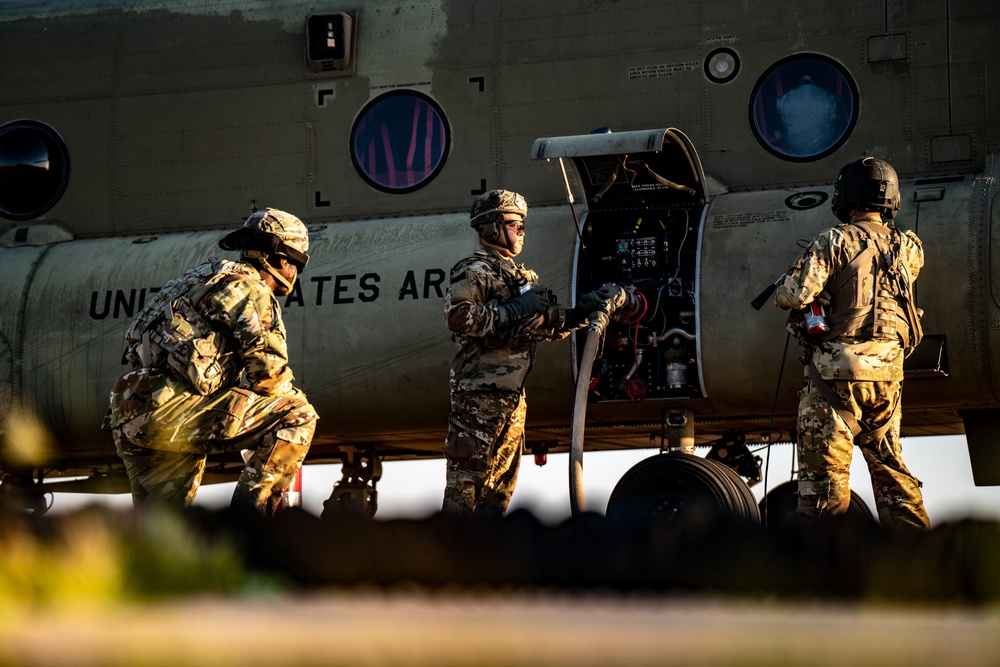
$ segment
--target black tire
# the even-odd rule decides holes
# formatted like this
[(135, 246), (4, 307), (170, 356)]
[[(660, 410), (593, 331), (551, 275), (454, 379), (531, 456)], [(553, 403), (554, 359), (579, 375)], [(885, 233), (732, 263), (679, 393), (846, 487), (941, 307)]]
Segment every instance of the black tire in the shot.
[(718, 463), (718, 466), (729, 479), (742, 498), (744, 505), (744, 509), (739, 515), (750, 519), (755, 523), (759, 524), (761, 520), (758, 503), (752, 491), (743, 479), (730, 467), (722, 463)]
[(625, 473), (615, 487), (609, 499), (606, 514), (609, 519), (618, 520), (650, 519), (671, 522), (697, 515), (720, 515), (742, 518), (759, 524), (759, 510), (752, 494), (743, 481), (727, 466), (701, 457), (682, 453), (669, 453), (655, 456), (639, 462)]
[[(797, 505), (797, 481), (787, 481), (771, 489), (759, 503), (759, 511), (763, 521), (770, 526), (793, 525), (798, 522)], [(850, 503), (844, 518), (874, 522), (874, 515), (864, 499), (852, 489)]]

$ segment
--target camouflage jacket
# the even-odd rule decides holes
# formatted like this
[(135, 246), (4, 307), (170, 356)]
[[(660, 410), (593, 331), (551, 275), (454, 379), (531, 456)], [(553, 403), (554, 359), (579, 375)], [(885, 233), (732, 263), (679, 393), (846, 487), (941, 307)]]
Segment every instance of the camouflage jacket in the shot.
[[(831, 280), (840, 274), (864, 249), (858, 235), (846, 233), (845, 229), (850, 222), (820, 232), (789, 269), (783, 281), (776, 290), (774, 300), (775, 306), (801, 311), (816, 299)], [(807, 352), (823, 378), (827, 380), (882, 381), (901, 381), (903, 377), (903, 348), (898, 340), (878, 340), (844, 337), (822, 342), (807, 341), (803, 334), (800, 339), (811, 352)], [(924, 262), (922, 244), (912, 231), (901, 233), (901, 260), (915, 280)], [(864, 289), (874, 289), (874, 285), (866, 285)]]
[[(221, 260), (215, 260), (191, 268), (177, 280), (204, 284), (214, 279), (221, 286), (200, 300), (197, 309), (216, 331), (220, 332), (227, 341), (227, 349), (235, 351), (226, 363), (236, 365), (229, 386), (240, 385), (258, 394), (269, 396), (287, 395), (296, 391), (292, 384), (293, 374), (289, 367), (285, 332), (280, 307), (272, 291), (260, 278), (256, 269), (246, 263)], [(140, 367), (130, 370), (131, 382), (117, 384), (111, 395), (111, 406), (104, 427), (110, 429), (137, 416), (154, 410), (183, 394), (195, 394), (192, 386), (164, 366)], [(141, 397), (127, 390), (127, 386), (144, 388)], [(125, 344), (130, 347), (134, 342), (127, 339)], [(170, 289), (170, 281), (161, 291)], [(136, 318), (145, 317), (141, 311)]]
[(537, 274), (486, 246), (481, 246), (473, 255), (457, 263), (451, 270), (450, 283), (445, 299), (445, 321), (459, 347), (451, 366), (450, 382), (452, 391), (472, 391), (495, 390), (520, 392), (533, 363), (535, 342), (563, 339), (570, 333), (569, 329), (535, 329), (503, 343), (496, 341), (501, 332), (501, 317), (497, 307), (537, 284)]

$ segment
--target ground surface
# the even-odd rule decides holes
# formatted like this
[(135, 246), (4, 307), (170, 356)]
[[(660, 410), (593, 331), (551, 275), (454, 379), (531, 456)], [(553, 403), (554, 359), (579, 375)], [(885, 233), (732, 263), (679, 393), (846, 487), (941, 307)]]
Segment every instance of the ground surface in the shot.
[(493, 591), (411, 591), (338, 592), (269, 599), (186, 599), (159, 605), (126, 605), (90, 611), (31, 613), (5, 623), (0, 632), (0, 664), (77, 666), (152, 665), (495, 665), (706, 665), (729, 664), (794, 665), (997, 665), (1000, 660), (1000, 612), (954, 608), (905, 608), (897, 606), (737, 601), (706, 597), (585, 594), (545, 591), (512, 594)]

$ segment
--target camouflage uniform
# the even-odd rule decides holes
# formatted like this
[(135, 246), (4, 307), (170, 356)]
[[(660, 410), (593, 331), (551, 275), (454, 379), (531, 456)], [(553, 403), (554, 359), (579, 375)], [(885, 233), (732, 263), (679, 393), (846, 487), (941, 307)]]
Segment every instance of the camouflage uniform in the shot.
[[(808, 340), (801, 328), (801, 311), (824, 292), (874, 240), (858, 222), (882, 224), (878, 213), (871, 213), (860, 219), (821, 232), (798, 258), (774, 294), (777, 307), (794, 309), (788, 323), (805, 347), (806, 381), (800, 396), (798, 426), (799, 486), (799, 514), (806, 517), (845, 513), (850, 503), (849, 474), (854, 444), (858, 444), (869, 467), (880, 521), (886, 526), (930, 526), (920, 491), (920, 482), (910, 474), (902, 459), (899, 436), (901, 383), (903, 379), (904, 348), (898, 336), (884, 337), (856, 329), (823, 341)], [(876, 427), (889, 423), (885, 434), (868, 442), (854, 436), (849, 424), (821, 392), (815, 375), (822, 378), (856, 420)], [(885, 227), (898, 245), (899, 259), (914, 281), (924, 262), (921, 244), (915, 234)], [(871, 272), (858, 278), (852, 286), (859, 302), (871, 304), (876, 298), (876, 276)], [(905, 336), (905, 322), (897, 323)]]
[[(126, 338), (127, 354), (134, 368), (118, 379), (113, 388), (104, 428), (112, 431), (118, 454), (124, 460), (135, 504), (154, 499), (181, 507), (192, 503), (204, 472), (207, 455), (252, 449), (233, 494), (233, 505), (251, 507), (268, 516), (274, 513), (282, 496), (303, 462), (311, 442), (318, 417), (304, 394), (293, 385), (280, 307), (272, 291), (254, 266), (244, 262), (216, 260), (194, 267), (162, 288), (158, 294), (175, 296), (178, 291), (210, 285), (194, 306), (224, 342), (223, 385), (210, 393), (198, 392), (193, 384), (161, 359), (147, 366), (135, 360), (140, 341), (132, 338), (134, 325)], [(147, 318), (163, 306), (155, 296), (135, 319)]]
[(461, 513), (468, 512), (504, 514), (515, 488), (523, 444), (526, 408), (524, 384), (533, 362), (536, 342), (562, 339), (570, 333), (566, 328), (538, 328), (508, 337), (503, 335), (503, 314), (498, 307), (537, 284), (537, 275), (491, 248), (483, 245), (474, 255), (459, 262), (452, 268), (450, 285), (445, 301), (445, 319), (459, 346), (451, 366), (450, 383), (452, 406), (445, 449), (447, 463), (446, 486), (443, 508), (446, 512)]

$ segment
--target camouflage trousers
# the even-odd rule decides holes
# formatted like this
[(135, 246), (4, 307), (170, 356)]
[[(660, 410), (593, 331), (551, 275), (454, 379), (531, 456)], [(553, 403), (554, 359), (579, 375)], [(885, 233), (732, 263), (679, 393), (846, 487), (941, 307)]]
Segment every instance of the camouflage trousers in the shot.
[(125, 464), (134, 504), (138, 506), (151, 500), (177, 506), (187, 506), (193, 502), (204, 474), (208, 455), (245, 450), (253, 451), (241, 473), (232, 500), (233, 507), (250, 507), (267, 516), (272, 516), (304, 460), (310, 446), (318, 417), (302, 392), (276, 396), (263, 396), (242, 388), (230, 388), (208, 396), (185, 392), (156, 409), (138, 416), (112, 430), (117, 452)]
[[(881, 439), (858, 445), (865, 459), (870, 475), (880, 521), (883, 526), (929, 528), (929, 521), (923, 503), (919, 480), (912, 476), (903, 462), (899, 435), (901, 411), (896, 409), (901, 399), (901, 384), (897, 382), (877, 382), (832, 380), (827, 382), (856, 418), (874, 427), (882, 425), (891, 417), (891, 426)], [(850, 502), (849, 474), (855, 442), (849, 427), (823, 397), (808, 377), (800, 396), (798, 419), (798, 455), (799, 459), (798, 514), (807, 518), (846, 513)]]
[(453, 392), (448, 434), (444, 449), (447, 462), (446, 483), (443, 506), (443, 512), (454, 514), (480, 514), (501, 516), (505, 513), (515, 488), (523, 448), (526, 404), (523, 392), (485, 392)]

